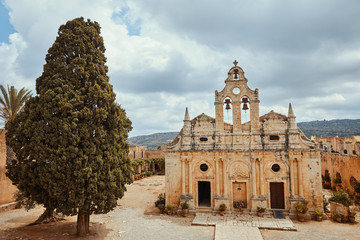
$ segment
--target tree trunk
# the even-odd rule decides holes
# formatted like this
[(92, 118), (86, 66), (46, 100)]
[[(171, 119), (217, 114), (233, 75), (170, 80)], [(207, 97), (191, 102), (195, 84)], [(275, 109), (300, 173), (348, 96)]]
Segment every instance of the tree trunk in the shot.
[(46, 222), (46, 223), (49, 222), (54, 222), (58, 219), (56, 219), (54, 209), (52, 209), (46, 208), (44, 212), (35, 222), (30, 224), (31, 225), (35, 225), (40, 224)]
[(85, 235), (89, 234), (89, 225), (90, 215), (79, 212), (77, 218), (77, 235), (80, 236), (87, 236)]

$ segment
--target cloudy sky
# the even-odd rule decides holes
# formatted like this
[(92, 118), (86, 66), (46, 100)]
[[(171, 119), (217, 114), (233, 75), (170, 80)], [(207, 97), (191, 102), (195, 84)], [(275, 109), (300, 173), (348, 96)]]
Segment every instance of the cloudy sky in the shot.
[(126, 111), (133, 124), (131, 136), (181, 130), (185, 110), (188, 106), (191, 118), (203, 113), (214, 116), (214, 91), (223, 89), (228, 70), (236, 59), (245, 72), (250, 88), (259, 88), (260, 100), (260, 115), (273, 110), (286, 114), (289, 102), (291, 102), (298, 121), (342, 119), (360, 119), (360, 1), (307, 0), (297, 1), (275, 0), (224, 0), (220, 1), (186, 0), (177, 1), (165, 0), (109, 0), (105, 1), (87, 0), (0, 0), (0, 84), (27, 88), (35, 91), (35, 80), (42, 72), (46, 54), (56, 38), (59, 26), (74, 18), (81, 16), (100, 23), (108, 61), (110, 81), (117, 95), (117, 100)]

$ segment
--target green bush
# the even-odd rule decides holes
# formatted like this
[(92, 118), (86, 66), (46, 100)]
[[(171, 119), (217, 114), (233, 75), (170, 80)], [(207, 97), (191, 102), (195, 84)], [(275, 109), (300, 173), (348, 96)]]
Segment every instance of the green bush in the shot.
[(306, 213), (308, 210), (308, 206), (307, 208), (308, 202), (306, 201), (301, 201), (296, 203), (295, 203), (293, 207), (295, 208), (298, 213)]
[(219, 206), (219, 211), (224, 211), (228, 208), (227, 207), (224, 203)]
[(352, 202), (348, 193), (343, 191), (344, 190), (339, 190), (341, 191), (333, 191), (332, 193), (332, 197), (328, 200), (331, 201), (336, 202), (341, 204), (345, 206), (349, 206), (352, 205)]
[(261, 213), (264, 212), (265, 212), (266, 208), (261, 207), (257, 207), (257, 212)]
[(155, 201), (155, 206), (158, 207), (159, 207), (160, 204), (163, 204), (165, 207), (165, 192), (163, 195), (162, 193), (158, 195), (158, 198), (156, 202)]
[(182, 210), (183, 209), (188, 209), (189, 207), (189, 205), (186, 200), (184, 203), (183, 201), (180, 205)]

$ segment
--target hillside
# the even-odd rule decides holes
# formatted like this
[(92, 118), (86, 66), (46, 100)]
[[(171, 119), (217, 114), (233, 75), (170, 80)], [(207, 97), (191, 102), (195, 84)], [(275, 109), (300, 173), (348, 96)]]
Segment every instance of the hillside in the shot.
[(128, 139), (128, 142), (133, 146), (137, 145), (138, 146), (145, 146), (149, 149), (157, 149), (157, 147), (171, 141), (175, 138), (178, 133), (179, 132), (167, 132), (163, 133), (156, 133), (149, 135), (145, 135), (132, 137)]
[[(326, 120), (320, 121), (302, 122), (298, 123), (298, 127), (303, 131), (305, 135), (309, 138), (312, 136), (322, 137), (335, 136), (339, 137), (360, 135), (360, 119), (354, 120), (345, 119), (341, 120), (332, 120), (328, 121)], [(150, 149), (155, 149), (159, 146), (168, 142), (172, 141), (176, 136), (179, 132), (167, 132), (163, 133), (157, 133), (149, 135), (138, 136), (127, 139), (131, 145), (137, 145), (146, 146)]]
[(336, 136), (340, 137), (360, 135), (360, 119), (353, 120), (347, 119), (341, 120), (332, 120), (328, 121), (326, 120), (320, 121), (302, 122), (298, 123), (298, 127), (302, 130), (307, 137), (315, 136), (320, 137)]

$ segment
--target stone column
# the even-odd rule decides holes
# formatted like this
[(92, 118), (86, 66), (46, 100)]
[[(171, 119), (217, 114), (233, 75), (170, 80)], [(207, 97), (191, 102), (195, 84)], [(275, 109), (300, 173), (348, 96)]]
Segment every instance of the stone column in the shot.
[(181, 159), (181, 168), (182, 172), (181, 176), (182, 180), (182, 193), (185, 194), (185, 176), (186, 178), (185, 174), (186, 176), (185, 171), (185, 160)]
[(215, 174), (216, 189), (216, 192), (215, 193), (217, 197), (219, 194), (219, 179), (220, 181), (219, 176), (219, 159), (215, 159), (216, 165), (215, 172), (216, 176)]
[(224, 130), (224, 124), (223, 107), (223, 103), (221, 102), (215, 102), (216, 119), (216, 131), (219, 132), (223, 132)]
[(264, 183), (265, 183), (264, 179), (264, 175), (263, 162), (264, 161), (260, 160), (260, 167), (259, 165), (260, 169), (259, 168), (260, 176), (260, 195), (265, 195), (264, 190)]
[(226, 162), (223, 158), (222, 160), (223, 170), (223, 184), (224, 196), (227, 195), (227, 186), (228, 182), (227, 184), (226, 168)]
[(251, 160), (251, 164), (252, 180), (252, 192), (253, 196), (256, 196), (257, 195), (256, 190), (256, 169), (255, 160)]
[(241, 119), (241, 103), (242, 102), (233, 100), (232, 107), (233, 107), (232, 112), (233, 110), (233, 130), (234, 132), (238, 132), (242, 130)]
[(193, 188), (192, 183), (192, 179), (193, 181), (192, 176), (192, 172), (191, 163), (188, 159), (188, 165), (189, 175), (188, 173), (189, 181), (188, 179), (189, 183), (189, 194), (192, 194), (192, 186)]
[(303, 181), (302, 168), (302, 159), (300, 160), (298, 160), (298, 175), (299, 173), (298, 180), (299, 194), (302, 198), (303, 196), (303, 183), (302, 185)]
[(250, 104), (250, 111), (251, 127), (251, 131), (259, 131), (259, 103), (260, 101), (256, 99), (254, 99)]
[(294, 176), (294, 161), (292, 158), (290, 161), (290, 172), (291, 188), (291, 196), (295, 196), (295, 191)]

